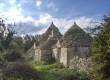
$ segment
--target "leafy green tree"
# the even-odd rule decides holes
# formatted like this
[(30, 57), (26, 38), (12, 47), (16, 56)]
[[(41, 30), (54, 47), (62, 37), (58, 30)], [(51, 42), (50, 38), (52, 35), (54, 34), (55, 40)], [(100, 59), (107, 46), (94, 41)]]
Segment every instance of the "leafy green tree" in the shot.
[(1, 18), (0, 19), (0, 63), (5, 63), (6, 61), (4, 57), (4, 55), (5, 55), (9, 52), (10, 53), (9, 47), (10, 49), (10, 44), (12, 41), (14, 37), (15, 31), (11, 28), (8, 26), (6, 26), (5, 20)]
[(0, 50), (3, 51), (4, 49), (8, 49), (10, 44), (13, 39), (15, 32), (12, 28), (7, 28), (5, 21), (5, 19), (4, 21), (1, 17), (0, 19)]
[(31, 35), (26, 35), (24, 38), (24, 42), (25, 40), (24, 45), (24, 52), (26, 52), (32, 47), (35, 42), (37, 46), (39, 43), (40, 35), (33, 36)]
[(8, 49), (10, 44), (13, 39), (13, 37), (15, 33), (15, 31), (9, 30), (9, 31), (6, 37), (3, 37), (5, 38), (1, 41), (3, 42), (1, 42), (5, 49)]
[(93, 48), (93, 56), (94, 68), (95, 76), (96, 80), (110, 80), (110, 15), (104, 17), (104, 22), (100, 25), (100, 29), (95, 30), (99, 33), (94, 37)]

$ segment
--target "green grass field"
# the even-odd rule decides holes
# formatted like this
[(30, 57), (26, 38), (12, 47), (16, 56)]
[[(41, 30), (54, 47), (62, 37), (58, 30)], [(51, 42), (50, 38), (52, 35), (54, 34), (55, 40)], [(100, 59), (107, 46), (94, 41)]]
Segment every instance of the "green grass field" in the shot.
[(60, 64), (52, 64), (46, 65), (38, 64), (34, 65), (36, 64), (32, 65), (34, 66), (34, 68), (41, 72), (43, 74), (42, 78), (43, 76), (43, 80), (89, 80), (88, 76), (84, 73), (83, 72), (79, 72), (76, 70), (65, 68)]

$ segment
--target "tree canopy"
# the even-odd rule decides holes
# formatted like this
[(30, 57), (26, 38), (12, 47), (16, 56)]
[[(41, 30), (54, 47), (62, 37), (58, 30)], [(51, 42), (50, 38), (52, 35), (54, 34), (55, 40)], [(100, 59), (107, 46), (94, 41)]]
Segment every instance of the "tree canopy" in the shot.
[[(95, 80), (109, 80), (110, 78), (110, 15), (106, 15), (108, 16), (104, 16), (104, 22), (100, 25), (100, 30), (97, 34), (94, 39), (93, 46), (93, 58), (94, 66), (94, 70), (96, 74), (95, 76), (98, 78)], [(97, 29), (98, 31), (99, 29), (99, 28)]]

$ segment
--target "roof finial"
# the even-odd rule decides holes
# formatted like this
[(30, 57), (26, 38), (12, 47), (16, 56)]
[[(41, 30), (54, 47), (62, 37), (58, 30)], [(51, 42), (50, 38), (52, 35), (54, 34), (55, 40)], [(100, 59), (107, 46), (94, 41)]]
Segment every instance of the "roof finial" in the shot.
[(50, 23), (53, 24), (53, 21)]
[(54, 25), (53, 21), (52, 20), (51, 25)]
[(53, 27), (55, 27), (54, 23), (52, 22), (54, 21), (52, 21), (50, 26)]
[(77, 25), (76, 21), (74, 21), (74, 25)]

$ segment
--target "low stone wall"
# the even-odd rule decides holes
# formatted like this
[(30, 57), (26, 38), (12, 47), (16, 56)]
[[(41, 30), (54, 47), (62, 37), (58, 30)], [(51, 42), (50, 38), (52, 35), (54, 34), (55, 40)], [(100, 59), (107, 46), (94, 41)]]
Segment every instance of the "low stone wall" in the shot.
[(64, 65), (64, 66), (68, 67), (70, 64), (71, 66), (70, 61), (76, 56), (83, 58), (87, 58), (90, 54), (90, 47), (73, 47), (71, 48), (61, 48), (61, 54), (60, 59), (60, 63), (63, 63)]

